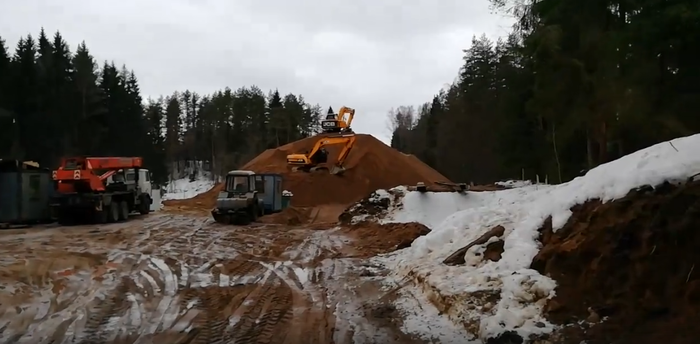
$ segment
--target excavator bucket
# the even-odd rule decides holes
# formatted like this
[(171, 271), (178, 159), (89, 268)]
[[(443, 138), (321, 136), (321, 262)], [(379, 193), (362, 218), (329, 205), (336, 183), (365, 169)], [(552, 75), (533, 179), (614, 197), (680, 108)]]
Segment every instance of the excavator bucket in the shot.
[(330, 174), (335, 175), (341, 175), (344, 173), (346, 169), (342, 166), (333, 166), (330, 170)]

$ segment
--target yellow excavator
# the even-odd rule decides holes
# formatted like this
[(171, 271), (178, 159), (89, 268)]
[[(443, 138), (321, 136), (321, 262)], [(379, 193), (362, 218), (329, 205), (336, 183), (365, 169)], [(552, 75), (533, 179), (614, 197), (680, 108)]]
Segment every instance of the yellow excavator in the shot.
[[(333, 113), (332, 109), (330, 108), (324, 120), (321, 121), (321, 128), (324, 133), (352, 133), (351, 124), (353, 120), (355, 113), (355, 109), (349, 108), (344, 106), (340, 108), (340, 109), (337, 115)], [(347, 120), (345, 117), (347, 114)]]
[[(312, 150), (304, 154), (298, 153), (287, 155), (287, 164), (292, 167), (292, 171), (298, 171), (311, 172), (323, 169), (330, 170), (330, 174), (337, 175), (342, 174), (345, 170), (343, 164), (354, 144), (356, 139), (355, 134), (345, 134), (337, 136), (322, 138), (317, 141)], [(345, 144), (334, 164), (330, 169), (325, 165), (328, 161), (328, 153), (325, 148), (326, 145)]]

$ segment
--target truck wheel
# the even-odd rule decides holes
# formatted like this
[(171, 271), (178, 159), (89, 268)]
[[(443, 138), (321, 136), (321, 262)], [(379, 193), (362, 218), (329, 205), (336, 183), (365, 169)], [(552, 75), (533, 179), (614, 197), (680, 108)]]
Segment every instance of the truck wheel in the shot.
[(220, 214), (212, 214), (213, 217), (215, 222), (218, 223), (225, 223), (227, 222), (225, 216)]
[(101, 210), (95, 210), (94, 213), (94, 222), (97, 224), (103, 224), (107, 222), (108, 220), (108, 209), (103, 209)]
[(119, 203), (113, 200), (108, 207), (107, 222), (111, 223), (116, 222), (119, 220), (119, 215), (120, 211), (119, 207)]
[(140, 201), (139, 208), (139, 213), (143, 215), (148, 215), (146, 214), (150, 213), (150, 209), (151, 201), (149, 196), (145, 194), (140, 195), (139, 203)]
[(65, 210), (61, 210), (60, 212), (59, 210), (58, 217), (57, 215), (59, 225), (64, 226), (70, 226), (75, 224), (75, 221), (73, 213)]
[(120, 221), (124, 221), (128, 219), (130, 211), (129, 208), (128, 202), (124, 201), (120, 201), (119, 204), (120, 211), (119, 212), (119, 219)]
[(259, 210), (257, 206), (255, 205), (253, 205), (250, 210), (249, 212), (250, 216), (250, 222), (255, 222), (258, 220)]

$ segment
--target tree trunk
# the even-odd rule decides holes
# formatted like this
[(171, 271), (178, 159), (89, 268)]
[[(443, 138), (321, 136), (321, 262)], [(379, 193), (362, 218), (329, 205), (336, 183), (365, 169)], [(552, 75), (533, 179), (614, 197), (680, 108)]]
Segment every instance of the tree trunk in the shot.
[(594, 166), (594, 160), (592, 150), (593, 152), (593, 141), (590, 134), (590, 129), (587, 128), (586, 132), (587, 150), (587, 169), (591, 170)]
[(601, 129), (598, 140), (599, 145), (598, 150), (599, 148), (599, 159), (598, 164), (603, 164), (607, 162), (608, 155), (607, 152), (607, 127), (605, 121), (602, 121), (600, 129)]
[(562, 183), (562, 179), (561, 168), (556, 142), (556, 134), (555, 125), (556, 124), (552, 123), (552, 141), (554, 154), (557, 167), (558, 183)]

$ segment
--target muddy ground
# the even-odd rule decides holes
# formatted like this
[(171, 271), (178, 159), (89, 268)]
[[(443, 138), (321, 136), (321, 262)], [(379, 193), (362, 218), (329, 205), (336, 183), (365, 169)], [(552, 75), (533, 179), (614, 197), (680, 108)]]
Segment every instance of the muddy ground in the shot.
[[(19, 343), (376, 343), (426, 343), (402, 332), (402, 317), (415, 315), (398, 313), (390, 303), (389, 292), (375, 278), (365, 277), (384, 273), (375, 266), (370, 274), (357, 258), (367, 256), (358, 240), (346, 230), (336, 229), (317, 230), (299, 226), (260, 224), (243, 227), (219, 225), (203, 215), (160, 212), (117, 224), (90, 226), (34, 228), (0, 232), (0, 341)], [(374, 244), (371, 254), (380, 252)]]

